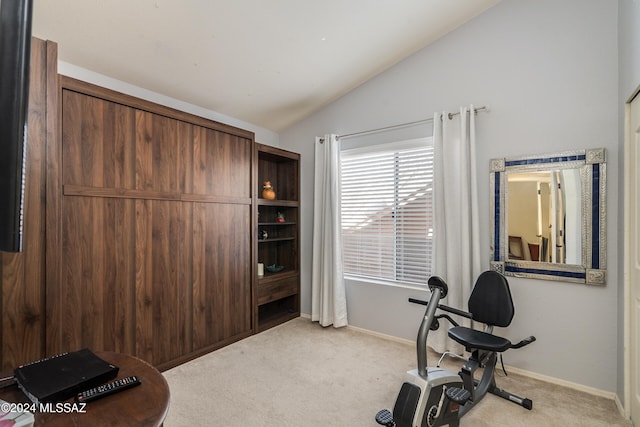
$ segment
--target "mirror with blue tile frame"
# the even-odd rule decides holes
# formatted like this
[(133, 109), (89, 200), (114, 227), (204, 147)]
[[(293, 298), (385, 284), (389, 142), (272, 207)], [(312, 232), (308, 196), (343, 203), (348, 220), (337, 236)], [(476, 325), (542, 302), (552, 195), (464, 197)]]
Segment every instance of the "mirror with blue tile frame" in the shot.
[(491, 269), (509, 276), (514, 276), (600, 285), (606, 282), (606, 149), (600, 148), (569, 151), (559, 153), (492, 159), (490, 164), (491, 224)]

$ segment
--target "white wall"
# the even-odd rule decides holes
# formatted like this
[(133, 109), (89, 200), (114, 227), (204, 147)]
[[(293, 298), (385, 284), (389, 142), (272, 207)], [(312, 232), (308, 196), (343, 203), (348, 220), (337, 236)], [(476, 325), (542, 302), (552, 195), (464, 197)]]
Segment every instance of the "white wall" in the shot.
[[(315, 136), (330, 133), (342, 134), (431, 117), (433, 112), (469, 104), (491, 106), (490, 112), (479, 114), (477, 122), (481, 224), (488, 224), (481, 236), (488, 268), (489, 250), (489, 211), (488, 162), (492, 158), (583, 148), (605, 147), (608, 151), (608, 234), (608, 283), (602, 287), (513, 278), (509, 278), (516, 307), (516, 316), (507, 336), (515, 340), (533, 334), (539, 340), (525, 349), (506, 352), (505, 363), (545, 375), (611, 392), (618, 390), (621, 345), (618, 339), (619, 292), (623, 289), (617, 266), (619, 246), (617, 242), (619, 138), (617, 28), (618, 12), (616, 3), (609, 0), (506, 0), (310, 117), (280, 134), (280, 145), (302, 154), (302, 312), (310, 313), (310, 290), (313, 171), (313, 141)], [(352, 282), (347, 284), (349, 319), (352, 325), (413, 340), (423, 311), (407, 302), (407, 296), (421, 296), (416, 290)]]

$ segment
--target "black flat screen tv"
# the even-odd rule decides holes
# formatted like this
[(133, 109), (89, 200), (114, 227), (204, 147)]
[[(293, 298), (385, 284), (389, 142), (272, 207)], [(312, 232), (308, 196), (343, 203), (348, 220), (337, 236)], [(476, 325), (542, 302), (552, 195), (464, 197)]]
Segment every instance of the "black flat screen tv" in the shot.
[(11, 252), (20, 252), (22, 248), (25, 165), (27, 135), (27, 124), (31, 35), (32, 0), (0, 0), (0, 251)]

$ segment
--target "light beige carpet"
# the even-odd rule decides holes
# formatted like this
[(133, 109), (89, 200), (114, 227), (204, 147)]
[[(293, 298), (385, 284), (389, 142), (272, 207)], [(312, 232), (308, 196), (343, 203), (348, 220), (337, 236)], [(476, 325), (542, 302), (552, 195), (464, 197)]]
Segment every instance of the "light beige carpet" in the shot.
[[(324, 328), (304, 318), (297, 318), (285, 324), (256, 335), (164, 372), (171, 390), (171, 404), (165, 427), (206, 426), (256, 427), (261, 426), (343, 426), (348, 427), (377, 426), (373, 417), (380, 408), (392, 409), (406, 371), (416, 367), (415, 346), (389, 340), (346, 328)], [(554, 426), (631, 426), (620, 416), (614, 401), (513, 374), (506, 377), (500, 371), (496, 385), (533, 401), (533, 410), (529, 411), (515, 404), (492, 395), (486, 397), (461, 420), (461, 426), (473, 427)], [(449, 359), (443, 366), (457, 373), (461, 363)], [(428, 362), (433, 366), (437, 360), (435, 354), (430, 352)]]

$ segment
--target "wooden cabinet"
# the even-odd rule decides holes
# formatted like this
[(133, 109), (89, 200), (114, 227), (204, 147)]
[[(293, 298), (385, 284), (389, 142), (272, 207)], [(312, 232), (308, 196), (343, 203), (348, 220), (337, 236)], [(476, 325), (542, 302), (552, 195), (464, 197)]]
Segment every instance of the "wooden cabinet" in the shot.
[(114, 351), (133, 354), (162, 369), (167, 368), (253, 334), (252, 275), (252, 162), (255, 144), (253, 133), (217, 123), (68, 78), (61, 77), (61, 139), (54, 154), (62, 160), (51, 172), (51, 182), (59, 181), (57, 201), (60, 210), (49, 213), (55, 216), (54, 226), (47, 231), (53, 250), (46, 255), (51, 280), (47, 281), (47, 355), (88, 347), (96, 351)]
[[(299, 154), (256, 143), (257, 173), (257, 199), (256, 246), (257, 262), (264, 264), (264, 275), (256, 279), (256, 316), (257, 330), (261, 331), (300, 315), (300, 273), (299, 240), (300, 229), (299, 206)], [(264, 181), (270, 181), (276, 193), (276, 200), (267, 200), (260, 197)], [(272, 267), (282, 270), (272, 272)]]
[[(299, 154), (255, 143), (253, 133), (125, 95), (57, 74), (57, 45), (33, 39), (26, 178), (24, 253), (0, 255), (0, 308), (1, 367), (5, 369), (48, 356), (85, 347), (132, 354), (163, 370), (300, 315), (299, 211)], [(283, 266), (283, 270), (257, 278), (256, 262)], [(268, 180), (275, 186), (277, 200), (261, 200), (262, 182)], [(267, 239), (259, 239), (258, 231), (266, 231)]]

